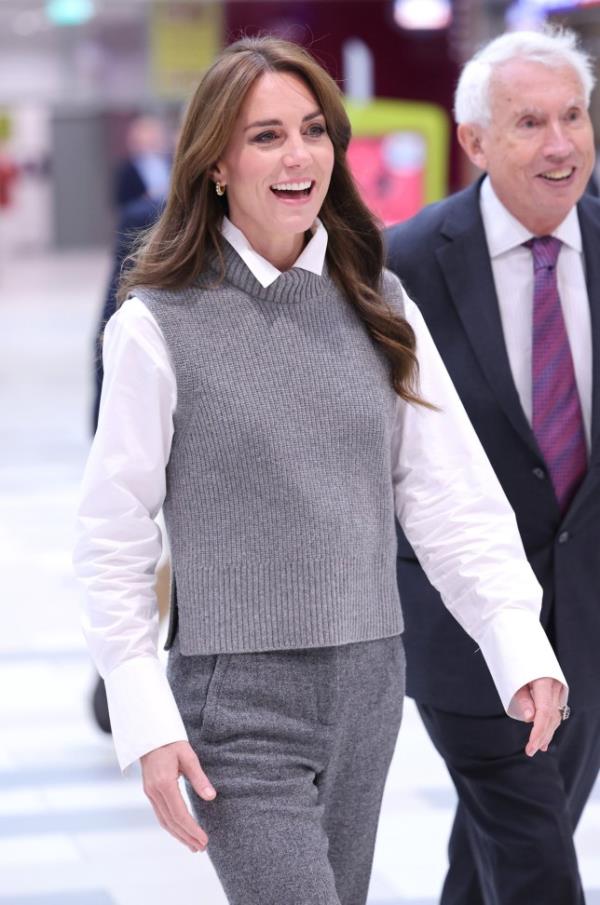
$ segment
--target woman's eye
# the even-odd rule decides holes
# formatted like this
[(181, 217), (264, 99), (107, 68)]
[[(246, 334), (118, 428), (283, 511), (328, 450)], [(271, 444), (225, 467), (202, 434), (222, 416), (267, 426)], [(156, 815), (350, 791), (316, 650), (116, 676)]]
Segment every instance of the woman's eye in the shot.
[(259, 134), (253, 138), (253, 141), (257, 143), (267, 143), (274, 140), (277, 137), (275, 132), (271, 131), (266, 131)]
[(310, 126), (307, 131), (311, 137), (318, 137), (325, 134), (326, 130), (324, 126), (319, 123), (315, 123)]

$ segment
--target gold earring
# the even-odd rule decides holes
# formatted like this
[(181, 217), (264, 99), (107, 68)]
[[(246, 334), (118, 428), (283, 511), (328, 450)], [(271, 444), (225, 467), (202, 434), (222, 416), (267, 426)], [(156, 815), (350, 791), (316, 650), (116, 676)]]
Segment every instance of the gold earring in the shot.
[(225, 187), (221, 183), (217, 181), (215, 185), (216, 194), (221, 197), (225, 194)]

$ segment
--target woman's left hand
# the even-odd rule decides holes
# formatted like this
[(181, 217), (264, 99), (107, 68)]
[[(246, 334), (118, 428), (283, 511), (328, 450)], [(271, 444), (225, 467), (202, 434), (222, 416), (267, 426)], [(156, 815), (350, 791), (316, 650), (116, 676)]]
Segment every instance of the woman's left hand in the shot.
[(524, 752), (531, 757), (539, 750), (546, 752), (557, 728), (565, 717), (565, 709), (561, 704), (564, 687), (558, 680), (546, 677), (535, 680), (518, 690), (513, 699), (513, 705), (520, 711), (521, 717), (525, 722), (533, 722), (533, 726)]

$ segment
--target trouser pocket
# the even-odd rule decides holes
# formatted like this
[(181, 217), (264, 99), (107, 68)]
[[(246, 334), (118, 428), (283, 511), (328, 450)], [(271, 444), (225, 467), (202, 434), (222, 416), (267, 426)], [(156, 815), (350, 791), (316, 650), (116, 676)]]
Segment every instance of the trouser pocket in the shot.
[(209, 730), (214, 719), (220, 688), (232, 655), (227, 654), (211, 655), (182, 655), (177, 635), (169, 652), (167, 675), (173, 694), (192, 744), (197, 744)]

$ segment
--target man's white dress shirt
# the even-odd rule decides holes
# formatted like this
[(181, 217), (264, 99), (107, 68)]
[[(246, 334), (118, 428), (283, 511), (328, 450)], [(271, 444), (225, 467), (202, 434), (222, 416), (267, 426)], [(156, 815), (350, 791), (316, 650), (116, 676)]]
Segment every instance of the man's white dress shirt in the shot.
[[(524, 413), (531, 424), (532, 417), (532, 350), (534, 273), (531, 251), (522, 244), (534, 236), (508, 211), (495, 194), (490, 179), (486, 177), (481, 186), (480, 205), (489, 252), (507, 352), (512, 373)], [(575, 206), (552, 234), (562, 242), (557, 264), (557, 278), (559, 294), (574, 364), (575, 377), (581, 404), (586, 440), (589, 454), (591, 438), (592, 352), (590, 311), (585, 278), (581, 233)]]
[[(173, 416), (177, 403), (177, 387), (162, 333), (148, 309), (135, 297), (128, 299), (107, 324), (104, 342), (104, 381), (98, 428), (85, 471), (79, 513), (79, 537), (74, 558), (76, 570), (87, 588), (83, 627), (95, 664), (106, 682), (114, 742), (122, 769), (153, 748), (188, 738), (157, 654), (158, 622), (154, 580), (162, 543), (156, 520), (166, 495), (165, 472), (173, 435)], [(548, 675), (566, 683), (539, 625), (541, 591), (525, 559), (514, 516), (484, 454), (416, 306), (406, 298), (406, 318), (415, 330), (420, 368), (420, 392), (441, 411), (406, 404), (398, 398), (392, 451), (394, 492), (397, 514), (431, 580), (440, 586), (448, 604), (475, 638), (491, 669), (503, 703), (508, 712), (515, 691), (532, 679)], [(264, 287), (275, 280), (280, 272), (253, 250), (241, 232), (226, 219), (222, 232)], [(327, 234), (321, 222), (295, 265), (321, 275), (325, 259)]]

